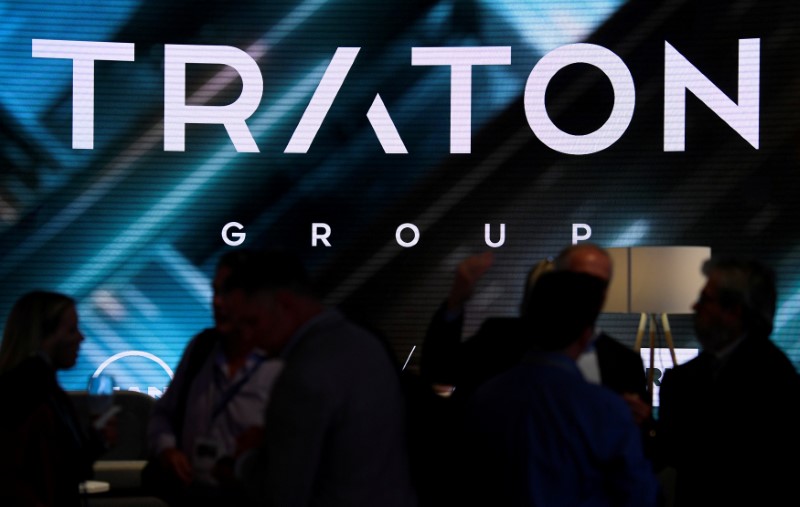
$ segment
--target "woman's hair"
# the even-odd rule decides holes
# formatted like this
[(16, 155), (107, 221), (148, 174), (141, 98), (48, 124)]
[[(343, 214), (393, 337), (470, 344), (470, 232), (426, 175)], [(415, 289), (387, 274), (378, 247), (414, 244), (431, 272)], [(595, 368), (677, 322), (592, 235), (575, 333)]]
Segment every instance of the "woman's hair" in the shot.
[(42, 343), (45, 338), (56, 330), (65, 311), (70, 308), (75, 306), (75, 301), (68, 296), (56, 292), (40, 291), (32, 291), (19, 298), (12, 308), (5, 325), (2, 342), (0, 346), (0, 374), (10, 370), (27, 358), (37, 353), (41, 348)]
[(527, 274), (523, 291), (523, 295), (520, 307), (521, 314), (528, 305), (528, 298), (535, 283), (543, 274), (551, 272), (555, 270), (556, 266), (555, 262), (549, 257), (540, 260), (530, 268)]

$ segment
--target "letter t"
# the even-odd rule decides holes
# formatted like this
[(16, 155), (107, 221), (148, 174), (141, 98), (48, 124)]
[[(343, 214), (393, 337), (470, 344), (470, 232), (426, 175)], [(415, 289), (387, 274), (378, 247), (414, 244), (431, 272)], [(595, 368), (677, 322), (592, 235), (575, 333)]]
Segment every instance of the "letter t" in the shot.
[(94, 61), (99, 60), (122, 61), (134, 61), (134, 43), (123, 43), (32, 39), (32, 56), (36, 58), (50, 58), (69, 59), (73, 60), (73, 126), (72, 145), (73, 149), (93, 149), (94, 117)]
[(412, 65), (442, 66), (451, 66), (451, 121), (450, 128), (451, 140), (450, 149), (451, 153), (471, 153), (471, 113), (472, 65), (509, 65), (511, 61), (511, 47), (507, 46), (496, 47), (412, 47)]

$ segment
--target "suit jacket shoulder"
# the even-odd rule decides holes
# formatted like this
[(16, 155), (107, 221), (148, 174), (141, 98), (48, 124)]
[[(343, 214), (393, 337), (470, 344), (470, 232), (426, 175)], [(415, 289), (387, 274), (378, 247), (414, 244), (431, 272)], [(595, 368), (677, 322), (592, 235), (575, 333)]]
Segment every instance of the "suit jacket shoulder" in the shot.
[(601, 333), (594, 342), (597, 353), (602, 383), (618, 393), (631, 392), (639, 394), (645, 400), (649, 399), (644, 364), (639, 353), (607, 334)]

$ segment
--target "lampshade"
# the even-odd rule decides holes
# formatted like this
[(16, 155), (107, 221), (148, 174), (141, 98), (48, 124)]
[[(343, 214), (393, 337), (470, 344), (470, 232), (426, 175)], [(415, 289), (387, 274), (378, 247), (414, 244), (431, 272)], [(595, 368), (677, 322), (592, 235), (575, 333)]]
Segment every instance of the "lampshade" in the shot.
[(702, 265), (711, 255), (711, 247), (684, 246), (607, 248), (613, 262), (613, 274), (603, 311), (610, 313), (650, 313), (685, 314), (692, 313), (692, 307), (705, 283), (705, 278), (702, 272)]

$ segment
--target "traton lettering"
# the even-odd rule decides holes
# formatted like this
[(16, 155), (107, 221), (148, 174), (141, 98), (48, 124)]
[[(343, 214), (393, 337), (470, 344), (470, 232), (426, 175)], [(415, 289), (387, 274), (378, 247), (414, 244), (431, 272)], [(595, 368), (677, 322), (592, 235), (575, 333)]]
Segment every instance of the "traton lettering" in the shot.
[[(524, 91), (524, 106), (527, 122), (535, 136), (549, 148), (565, 154), (586, 155), (604, 150), (621, 138), (630, 123), (635, 105), (635, 89), (631, 73), (621, 58), (611, 51), (598, 45), (579, 43), (559, 47), (543, 56), (530, 72)], [(256, 61), (244, 51), (233, 46), (191, 45), (164, 45), (164, 151), (185, 151), (185, 129), (188, 124), (223, 124), (237, 152), (259, 152), (246, 121), (260, 106), (263, 89), (263, 77)], [(685, 151), (686, 92), (690, 91), (754, 148), (759, 149), (760, 38), (738, 40), (738, 101), (734, 102), (668, 42), (664, 45), (664, 151)], [(608, 119), (596, 131), (582, 135), (572, 135), (559, 129), (549, 117), (544, 100), (548, 83), (560, 69), (576, 63), (592, 65), (604, 73), (612, 85), (615, 98)], [(94, 149), (94, 61), (134, 61), (134, 43), (32, 39), (32, 57), (73, 60), (72, 149)], [(466, 154), (471, 152), (471, 130), (472, 72), (474, 66), (509, 65), (511, 61), (511, 46), (485, 47), (411, 47), (411, 66), (447, 66), (451, 71), (450, 153)], [(338, 47), (283, 152), (307, 153), (326, 117), (360, 51), (360, 47)], [(209, 64), (230, 66), (242, 78), (242, 92), (236, 100), (226, 105), (191, 105), (186, 103), (186, 68), (187, 64)], [(407, 149), (380, 94), (376, 94), (366, 116), (386, 154), (407, 154)]]

